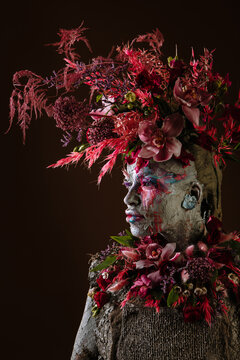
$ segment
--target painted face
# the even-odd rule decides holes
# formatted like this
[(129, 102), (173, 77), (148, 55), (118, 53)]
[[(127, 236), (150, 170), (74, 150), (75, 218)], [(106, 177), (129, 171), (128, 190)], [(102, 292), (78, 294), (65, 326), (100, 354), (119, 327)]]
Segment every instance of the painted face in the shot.
[[(135, 164), (126, 166), (124, 184), (128, 191), (124, 201), (127, 206), (126, 215), (126, 220), (130, 225), (131, 231), (134, 236), (140, 237), (160, 232), (167, 237), (169, 241), (176, 241), (176, 233), (183, 235), (183, 231), (190, 235), (191, 224), (194, 218), (198, 224), (201, 222), (201, 229), (203, 229), (203, 222), (200, 213), (200, 206), (201, 186), (198, 182), (196, 176), (196, 170), (194, 164), (184, 169), (176, 160), (170, 160), (164, 163), (151, 163), (149, 167), (144, 167), (137, 173), (135, 169)], [(194, 209), (190, 210), (186, 210), (182, 207), (182, 203), (186, 194), (191, 194), (194, 185), (198, 187), (198, 203)]]

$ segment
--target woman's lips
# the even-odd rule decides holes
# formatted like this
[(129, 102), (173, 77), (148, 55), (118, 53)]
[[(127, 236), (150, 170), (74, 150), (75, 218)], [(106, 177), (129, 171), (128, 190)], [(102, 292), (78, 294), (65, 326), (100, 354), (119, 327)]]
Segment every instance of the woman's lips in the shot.
[(129, 213), (127, 213), (126, 221), (130, 223), (134, 223), (142, 220), (143, 218), (144, 220), (144, 216), (139, 214)]

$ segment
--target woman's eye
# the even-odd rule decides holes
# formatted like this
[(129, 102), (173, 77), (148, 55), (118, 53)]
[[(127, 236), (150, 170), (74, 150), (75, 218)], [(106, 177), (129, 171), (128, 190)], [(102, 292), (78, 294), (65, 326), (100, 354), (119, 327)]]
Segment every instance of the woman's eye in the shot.
[(145, 179), (147, 180), (142, 180), (142, 186), (147, 187), (155, 186), (155, 185), (151, 180)]
[(123, 185), (127, 188), (131, 187), (132, 184), (130, 183), (132, 182), (124, 181), (123, 180)]

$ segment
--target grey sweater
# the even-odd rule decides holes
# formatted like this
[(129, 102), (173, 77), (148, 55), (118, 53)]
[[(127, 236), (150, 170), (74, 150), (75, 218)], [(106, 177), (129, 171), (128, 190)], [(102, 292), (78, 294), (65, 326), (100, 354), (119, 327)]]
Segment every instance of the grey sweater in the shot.
[[(118, 293), (111, 303), (105, 304), (96, 318), (91, 317), (91, 313), (92, 299), (88, 298), (82, 321), (77, 335), (71, 360), (184, 360), (240, 360), (240, 319), (239, 312), (235, 306), (228, 304), (229, 312), (228, 318), (219, 317), (210, 327), (204, 322), (184, 323), (183, 316), (177, 309), (161, 308), (159, 315), (155, 309), (142, 307), (141, 303), (127, 303), (121, 311), (118, 305), (119, 301), (124, 295), (124, 293)], [(94, 284), (94, 275), (90, 272), (90, 285)]]

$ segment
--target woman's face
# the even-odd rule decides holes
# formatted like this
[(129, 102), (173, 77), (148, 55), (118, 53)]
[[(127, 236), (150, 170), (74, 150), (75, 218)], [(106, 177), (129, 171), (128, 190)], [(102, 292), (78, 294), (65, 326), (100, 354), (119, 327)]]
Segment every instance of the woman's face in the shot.
[[(124, 201), (127, 206), (126, 215), (126, 220), (130, 225), (131, 231), (134, 236), (141, 237), (152, 234), (161, 233), (166, 237), (168, 241), (177, 241), (176, 236), (177, 238), (185, 236), (189, 237), (193, 236), (195, 232), (203, 231), (204, 226), (200, 211), (200, 205), (202, 198), (202, 187), (199, 183), (196, 177), (196, 170), (194, 164), (183, 169), (182, 165), (173, 159), (163, 163), (152, 162), (149, 166), (143, 168), (137, 173), (135, 169), (135, 164), (126, 166), (124, 184), (128, 191)], [(198, 201), (195, 207), (191, 210), (187, 210), (182, 207), (182, 203), (186, 194), (195, 195)]]

